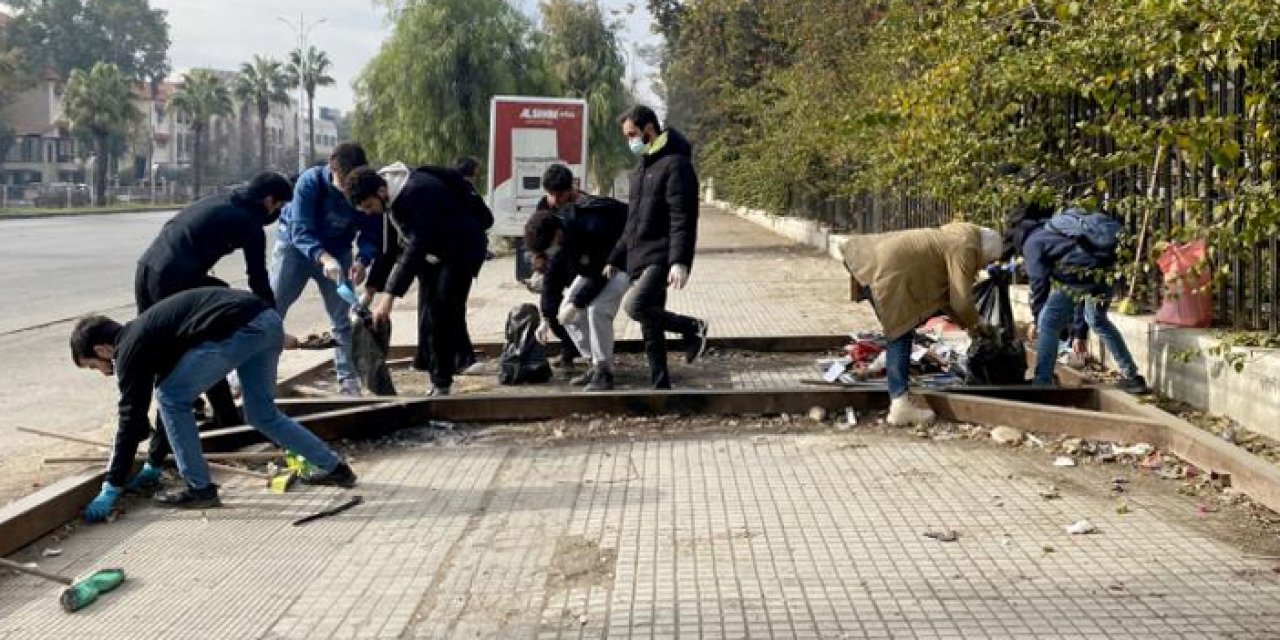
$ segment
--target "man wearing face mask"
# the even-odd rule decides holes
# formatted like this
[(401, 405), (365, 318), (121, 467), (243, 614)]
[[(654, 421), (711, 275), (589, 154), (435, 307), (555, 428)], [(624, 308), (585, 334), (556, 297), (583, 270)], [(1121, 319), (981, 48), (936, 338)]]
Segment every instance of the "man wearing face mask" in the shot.
[(625, 229), (609, 259), (605, 272), (607, 279), (625, 270), (634, 284), (625, 305), (629, 316), (641, 324), (652, 388), (671, 389), (667, 360), (666, 333), (675, 333), (684, 337), (687, 362), (691, 363), (704, 353), (707, 342), (707, 323), (702, 320), (675, 314), (666, 310), (668, 288), (683, 289), (688, 283), (696, 246), (699, 209), (698, 178), (692, 163), (692, 147), (685, 137), (674, 129), (663, 130), (654, 111), (638, 104), (618, 119), (631, 151), (641, 159), (632, 176), (628, 219)]
[(1001, 235), (991, 229), (966, 223), (952, 223), (937, 229), (919, 229), (900, 232), (855, 236), (844, 245), (844, 263), (851, 276), (855, 302), (866, 300), (871, 303), (888, 339), (886, 370), (889, 393), (891, 400), (888, 422), (894, 425), (929, 423), (936, 417), (932, 411), (912, 405), (908, 397), (909, 377), (915, 330), (930, 317), (943, 312), (964, 329), (973, 329), (980, 323), (973, 293), (975, 280), (984, 266), (999, 259), (1004, 249)]
[[(211, 195), (189, 206), (167, 222), (157, 237), (139, 259), (135, 275), (135, 302), (139, 315), (173, 294), (196, 288), (211, 286), (228, 287), (227, 283), (208, 274), (222, 257), (239, 250), (243, 252), (249, 287), (267, 306), (275, 307), (275, 297), (269, 284), (265, 261), (265, 227), (276, 221), (281, 209), (292, 198), (292, 188), (286, 178), (274, 172), (264, 172), (251, 179), (247, 186), (228, 193)], [(149, 461), (129, 485), (129, 489), (141, 489), (159, 482), (161, 465), (171, 450), (162, 424), (158, 424), (151, 441)], [(206, 391), (216, 426), (223, 427), (239, 425), (242, 421), (229, 385), (224, 381), (220, 381)]]
[[(337, 286), (347, 281), (357, 286), (364, 281), (368, 267), (381, 252), (382, 222), (375, 216), (366, 216), (351, 206), (345, 195), (344, 179), (356, 168), (367, 165), (366, 153), (358, 144), (346, 142), (335, 148), (326, 165), (309, 169), (299, 177), (293, 199), (282, 212), (271, 264), (271, 286), (277, 298), (277, 308), (283, 318), (311, 280), (317, 284), (332, 325), (332, 333), (336, 342), (334, 359), (340, 393), (358, 397), (361, 387), (351, 357), (352, 326), (350, 317), (351, 305), (338, 294)], [(358, 250), (353, 257), (353, 244)]]

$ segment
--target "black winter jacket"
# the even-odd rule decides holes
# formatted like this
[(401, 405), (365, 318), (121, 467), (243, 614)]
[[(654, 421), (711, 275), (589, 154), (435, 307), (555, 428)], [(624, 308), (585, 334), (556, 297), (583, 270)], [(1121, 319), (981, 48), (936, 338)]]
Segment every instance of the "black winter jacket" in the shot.
[(486, 231), (492, 227), (495, 218), (471, 185), (456, 171), (433, 167), (421, 167), (412, 171), (387, 213), (393, 239), (387, 241), (381, 258), (375, 261), (369, 276), (369, 286), (402, 298), (430, 255), (442, 262), (478, 272), (485, 259), (487, 248)]
[(696, 246), (699, 209), (699, 183), (692, 161), (692, 146), (678, 130), (668, 129), (652, 146), (632, 175), (630, 190), (630, 211), (623, 235), (609, 259), (610, 264), (637, 277), (648, 267), (681, 264), (691, 269)]
[(206, 197), (189, 206), (167, 222), (157, 237), (139, 259), (139, 263), (150, 268), (151, 275), (174, 288), (186, 288), (203, 282), (206, 275), (221, 258), (239, 249), (243, 251), (249, 286), (268, 306), (275, 307), (275, 298), (269, 283), (266, 266), (265, 226), (271, 222), (263, 205), (250, 199), (241, 191), (237, 190), (229, 194), (218, 194)]
[[(542, 313), (554, 316), (563, 298), (563, 290), (572, 284), (574, 277), (583, 277), (587, 284), (579, 290), (571, 302), (580, 309), (588, 307), (608, 282), (603, 272), (613, 251), (621, 237), (627, 222), (627, 206), (612, 198), (592, 196), (584, 193), (577, 202), (561, 210), (559, 214), (564, 222), (564, 240), (559, 252), (550, 261), (545, 277), (541, 306)], [(538, 203), (538, 209), (550, 208), (545, 199)]]

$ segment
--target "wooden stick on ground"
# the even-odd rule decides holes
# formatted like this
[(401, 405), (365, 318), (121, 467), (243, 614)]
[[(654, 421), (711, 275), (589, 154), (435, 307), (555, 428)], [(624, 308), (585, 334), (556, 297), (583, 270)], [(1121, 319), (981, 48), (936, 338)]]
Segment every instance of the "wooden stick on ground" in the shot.
[[(19, 431), (54, 439), (111, 449), (108, 444), (88, 439), (42, 431), (25, 427), (18, 427)], [(207, 464), (210, 468), (230, 473), (249, 476), (261, 479), (269, 479), (271, 475), (242, 468), (211, 461), (206, 455)], [(86, 459), (85, 462), (107, 462), (106, 458)], [(45, 459), (47, 463), (58, 458)], [(238, 459), (242, 460), (245, 458), (222, 458), (226, 459)], [(280, 456), (273, 455), (270, 459), (274, 459)]]
[[(240, 453), (204, 453), (205, 460), (214, 461), (265, 462), (283, 459), (283, 453), (245, 452)], [(43, 460), (43, 464), (73, 464), (96, 463), (107, 463), (108, 457), (100, 456), (76, 456), (50, 457)], [(146, 460), (146, 455), (138, 455), (136, 460)], [(174, 456), (170, 455), (165, 459), (172, 460)]]

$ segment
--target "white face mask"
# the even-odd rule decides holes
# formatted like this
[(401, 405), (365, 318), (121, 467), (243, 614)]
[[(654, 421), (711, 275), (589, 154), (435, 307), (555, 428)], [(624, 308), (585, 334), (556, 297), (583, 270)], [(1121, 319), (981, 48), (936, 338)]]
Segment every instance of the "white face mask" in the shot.
[(639, 156), (644, 155), (649, 145), (643, 141), (643, 136), (629, 139), (629, 148), (633, 154)]

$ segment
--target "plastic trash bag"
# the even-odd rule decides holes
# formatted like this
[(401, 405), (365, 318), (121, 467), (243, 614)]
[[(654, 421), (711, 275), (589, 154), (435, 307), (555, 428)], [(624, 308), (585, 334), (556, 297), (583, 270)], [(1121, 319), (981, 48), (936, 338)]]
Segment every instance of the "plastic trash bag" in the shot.
[(499, 382), (504, 385), (538, 384), (548, 382), (552, 377), (552, 370), (543, 345), (538, 342), (535, 335), (541, 318), (538, 308), (532, 304), (522, 304), (512, 309), (508, 316), (505, 335), (506, 341), (500, 360)]
[(390, 319), (378, 327), (374, 325), (370, 312), (363, 308), (358, 308), (352, 330), (352, 343), (351, 347), (353, 364), (364, 388), (374, 394), (381, 396), (393, 396), (397, 393), (386, 363), (390, 345), (392, 330)]
[(965, 383), (971, 385), (1013, 385), (1026, 383), (1027, 360), (1024, 342), (1018, 338), (1014, 322), (1010, 294), (1011, 268), (1003, 266), (988, 269), (989, 278), (975, 285), (974, 293), (979, 313), (979, 327), (975, 332), (967, 353)]
[(1174, 326), (1202, 328), (1211, 326), (1213, 321), (1213, 302), (1210, 271), (1207, 267), (1207, 244), (1203, 239), (1188, 244), (1172, 243), (1158, 259), (1158, 265), (1163, 275), (1165, 288), (1162, 305), (1156, 317), (1157, 322)]

